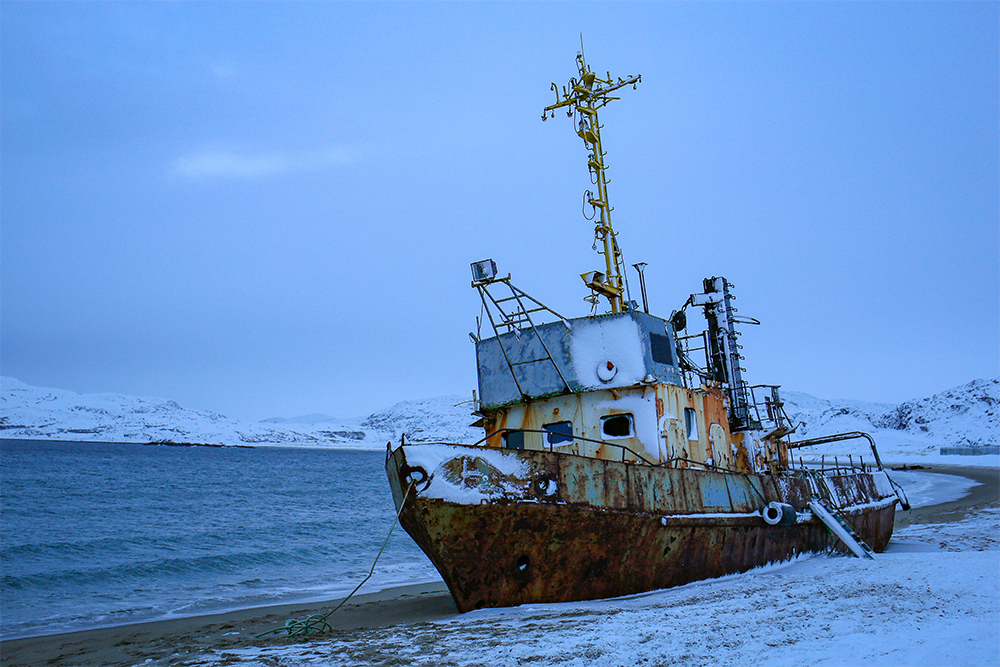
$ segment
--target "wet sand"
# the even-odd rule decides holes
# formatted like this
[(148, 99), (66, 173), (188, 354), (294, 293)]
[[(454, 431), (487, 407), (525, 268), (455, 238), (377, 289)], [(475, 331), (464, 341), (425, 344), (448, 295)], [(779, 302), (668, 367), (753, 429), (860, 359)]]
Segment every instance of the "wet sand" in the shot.
[[(103, 667), (140, 664), (150, 658), (179, 665), (195, 664), (189, 661), (209, 649), (227, 649), (298, 642), (300, 638), (289, 638), (286, 633), (272, 634), (257, 638), (258, 634), (284, 626), (289, 619), (302, 620), (314, 614), (324, 614), (336, 607), (340, 600), (271, 606), (201, 616), (181, 618), (11, 640), (0, 643), (0, 662), (5, 667), (36, 667), (45, 665), (72, 667)], [(358, 594), (326, 620), (335, 632), (389, 626), (444, 618), (459, 613), (443, 582), (397, 587), (370, 594)]]
[[(176, 666), (197, 664), (197, 657), (210, 648), (218, 650), (300, 642), (282, 633), (256, 638), (260, 633), (284, 626), (286, 621), (325, 613), (337, 606), (339, 600), (312, 603), (272, 606), (201, 616), (166, 620), (4, 641), (0, 645), (0, 664), (4, 667), (33, 667), (45, 665), (56, 667), (103, 667), (140, 664), (149, 659)], [(382, 627), (441, 619), (458, 614), (443, 582), (393, 588), (374, 593), (355, 595), (345, 606), (329, 617), (328, 622), (335, 632), (350, 634), (352, 630)], [(915, 523), (934, 523), (958, 521), (977, 509), (1000, 506), (1000, 472), (995, 468), (943, 465), (936, 464), (921, 471), (965, 476), (980, 483), (963, 499), (903, 512), (897, 510), (895, 526), (901, 527)]]
[[(972, 512), (986, 508), (1000, 506), (1000, 468), (935, 464), (919, 468), (910, 466), (906, 468), (922, 472), (948, 474), (969, 478), (979, 483), (962, 499), (925, 507), (917, 508), (907, 511), (896, 510), (894, 528), (900, 528), (916, 523), (938, 523), (960, 521)], [(891, 477), (893, 469), (901, 469), (903, 465), (885, 464)]]

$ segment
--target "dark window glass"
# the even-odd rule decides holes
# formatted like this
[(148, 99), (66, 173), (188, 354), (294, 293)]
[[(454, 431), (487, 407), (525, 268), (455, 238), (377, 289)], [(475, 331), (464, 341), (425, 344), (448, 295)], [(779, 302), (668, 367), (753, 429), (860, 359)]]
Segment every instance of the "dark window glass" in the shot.
[(571, 421), (562, 421), (543, 425), (543, 430), (548, 431), (546, 437), (548, 444), (558, 444), (564, 442), (569, 442), (573, 440), (573, 426)]
[(668, 337), (664, 335), (650, 333), (650, 343), (652, 360), (655, 362), (668, 365), (673, 365), (674, 363), (671, 351), (670, 341)]
[(504, 446), (511, 449), (524, 449), (524, 437), (525, 435), (523, 431), (511, 431), (504, 433), (503, 438)]
[(603, 417), (601, 419), (603, 435), (610, 437), (628, 437), (633, 435), (633, 417), (630, 413)]

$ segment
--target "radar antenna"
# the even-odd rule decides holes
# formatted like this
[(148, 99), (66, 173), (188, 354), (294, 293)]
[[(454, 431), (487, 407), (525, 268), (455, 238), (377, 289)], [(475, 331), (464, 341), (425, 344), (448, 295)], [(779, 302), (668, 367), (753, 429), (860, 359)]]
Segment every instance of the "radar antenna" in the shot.
[(640, 75), (613, 80), (609, 71), (604, 79), (597, 76), (585, 62), (581, 37), (581, 49), (576, 58), (579, 76), (570, 78), (568, 84), (561, 89), (553, 82), (550, 88), (556, 92), (556, 103), (545, 108), (542, 115), (542, 121), (555, 116), (554, 110), (567, 107), (567, 116), (573, 117), (577, 132), (589, 150), (588, 163), (592, 181), (597, 189), (596, 194), (588, 190), (585, 196), (586, 200), (600, 215), (595, 224), (595, 250), (598, 241), (602, 243), (604, 249), (597, 251), (606, 257), (606, 273), (594, 271), (581, 274), (585, 284), (595, 292), (608, 298), (613, 313), (623, 311), (624, 273), (622, 256), (611, 223), (611, 207), (608, 202), (605, 154), (602, 148), (600, 130), (603, 126), (598, 121), (597, 111), (613, 100), (621, 99), (609, 94), (630, 84), (635, 89), (641, 80)]

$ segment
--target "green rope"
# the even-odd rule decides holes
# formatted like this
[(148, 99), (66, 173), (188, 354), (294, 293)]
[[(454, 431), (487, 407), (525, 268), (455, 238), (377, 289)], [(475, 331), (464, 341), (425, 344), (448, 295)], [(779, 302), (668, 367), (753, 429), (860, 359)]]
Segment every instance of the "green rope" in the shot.
[(397, 524), (408, 496), (413, 487), (412, 482), (404, 494), (399, 509), (387, 536), (383, 544), (375, 558), (368, 574), (335, 608), (324, 614), (314, 614), (302, 620), (296, 619), (289, 619), (283, 626), (260, 633), (254, 637), (259, 638), (271, 634), (286, 632), (288, 636), (306, 637), (332, 631), (332, 628), (326, 619), (338, 610), (373, 576), (377, 562), (385, 549)]

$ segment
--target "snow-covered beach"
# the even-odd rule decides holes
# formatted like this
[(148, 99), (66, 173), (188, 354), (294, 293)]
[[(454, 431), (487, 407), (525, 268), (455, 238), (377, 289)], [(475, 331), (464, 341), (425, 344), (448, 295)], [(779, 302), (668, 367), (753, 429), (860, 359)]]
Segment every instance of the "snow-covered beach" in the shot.
[[(255, 647), (206, 653), (205, 664), (290, 665), (414, 664), (499, 665), (541, 664), (592, 665), (675, 664), (688, 665), (745, 665), (751, 655), (756, 665), (777, 666), (806, 662), (813, 665), (988, 665), (1000, 662), (1000, 515), (994, 484), (990, 493), (978, 496), (983, 504), (955, 523), (914, 523), (897, 531), (888, 550), (874, 561), (814, 554), (749, 572), (662, 591), (612, 600), (479, 611), (426, 623), (366, 630), (296, 646)], [(931, 510), (967, 493), (950, 474), (935, 489), (933, 474), (925, 473), (915, 500)]]
[(4, 642), (3, 664), (10, 667), (38, 664), (67, 665), (275, 666), (320, 665), (515, 665), (519, 664), (612, 665), (744, 665), (751, 656), (755, 664), (981, 666), (1000, 661), (1000, 484), (993, 468), (939, 468), (898, 473), (913, 494), (914, 511), (900, 514), (890, 548), (873, 561), (815, 554), (748, 572), (652, 593), (611, 600), (484, 610), (458, 615), (441, 581), (359, 595), (330, 618), (332, 632), (309, 641), (259, 633), (282, 626), (287, 620), (330, 611), (337, 602), (269, 607)]
[(755, 665), (990, 665), (998, 662), (998, 557), (995, 538), (1000, 526), (996, 509), (970, 518), (961, 529), (966, 548), (978, 540), (993, 541), (989, 550), (941, 551), (928, 542), (936, 541), (933, 531), (903, 530), (895, 546), (874, 561), (814, 555), (742, 574), (619, 600), (486, 611), (430, 622), (355, 632), (306, 644), (209, 651), (201, 664), (290, 665), (412, 664), (417, 665), (518, 665), (522, 664), (601, 665), (667, 664), (744, 666), (751, 656)]

